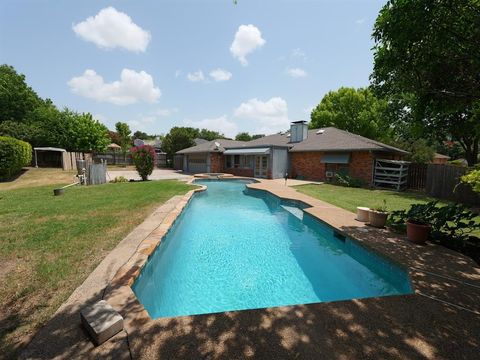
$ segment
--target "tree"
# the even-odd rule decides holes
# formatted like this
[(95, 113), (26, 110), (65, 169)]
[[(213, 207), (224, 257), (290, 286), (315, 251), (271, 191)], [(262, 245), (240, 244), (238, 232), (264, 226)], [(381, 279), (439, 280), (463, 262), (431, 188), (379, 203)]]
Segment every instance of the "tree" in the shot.
[(0, 66), (0, 123), (4, 121), (14, 121), (21, 122), (26, 121), (28, 114), (44, 102), (27, 84), (25, 80), (25, 76), (17, 73), (13, 67), (5, 64)]
[(223, 134), (218, 132), (206, 129), (200, 129), (202, 130), (195, 129), (198, 131), (198, 135), (196, 137), (210, 141), (217, 139), (224, 139), (225, 137)]
[(331, 91), (323, 97), (321, 101), (311, 113), (311, 121), (309, 125), (310, 128), (334, 127), (373, 139), (383, 140), (391, 136), (391, 132), (388, 119), (388, 105), (386, 101), (378, 99), (369, 89), (363, 88), (358, 89), (343, 87), (335, 91)]
[(457, 141), (463, 148), (469, 165), (475, 164), (478, 160), (480, 136), (480, 49), (480, 3), (476, 0), (455, 0), (445, 1), (423, 0), (390, 0), (381, 10), (374, 27), (373, 37), (375, 41), (374, 52), (374, 69), (371, 80), (376, 93), (393, 101), (407, 96), (412, 98), (406, 105), (411, 108), (414, 122), (422, 127), (425, 134), (432, 134), (440, 141), (450, 140)]
[(69, 144), (65, 147), (78, 152), (101, 152), (105, 151), (110, 142), (108, 135), (108, 130), (105, 125), (101, 124), (98, 120), (93, 119), (92, 115), (88, 113), (81, 114), (65, 109), (63, 113), (68, 118), (68, 125), (69, 133), (68, 131)]
[(151, 138), (149, 135), (144, 132), (138, 130), (134, 132), (133, 137), (133, 138), (138, 139), (147, 140)]
[(240, 141), (250, 141), (252, 140), (252, 136), (247, 132), (242, 132), (238, 134), (237, 134), (235, 138), (235, 140)]
[(432, 145), (431, 147), (425, 139), (419, 139), (415, 140), (397, 141), (395, 144), (396, 146), (405, 150), (409, 152), (409, 153), (406, 157), (407, 160), (417, 163), (430, 163), (433, 159), (435, 154), (435, 150)]
[(120, 143), (118, 144), (121, 148), (123, 155), (124, 155), (125, 165), (126, 167), (126, 156), (127, 152), (131, 145), (131, 131), (127, 123), (120, 122), (115, 123), (116, 131), (118, 134)]
[(178, 151), (195, 145), (194, 139), (198, 136), (198, 129), (193, 128), (189, 127), (173, 127), (168, 134), (167, 133), (163, 139), (162, 148), (167, 154), (171, 158)]

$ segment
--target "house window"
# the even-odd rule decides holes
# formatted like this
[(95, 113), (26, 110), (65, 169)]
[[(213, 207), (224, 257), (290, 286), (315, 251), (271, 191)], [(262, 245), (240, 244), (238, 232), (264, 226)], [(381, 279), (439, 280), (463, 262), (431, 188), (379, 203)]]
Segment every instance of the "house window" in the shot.
[(232, 168), (232, 157), (231, 155), (227, 155), (226, 158), (226, 168)]
[(241, 167), (241, 163), (240, 162), (241, 156), (239, 155), (234, 155), (234, 159), (233, 164), (235, 168), (237, 168)]

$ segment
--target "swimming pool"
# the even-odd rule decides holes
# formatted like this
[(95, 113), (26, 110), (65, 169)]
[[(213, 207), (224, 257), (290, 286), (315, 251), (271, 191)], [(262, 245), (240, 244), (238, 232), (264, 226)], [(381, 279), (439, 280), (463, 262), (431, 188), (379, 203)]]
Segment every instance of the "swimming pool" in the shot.
[(195, 183), (207, 185), (207, 191), (195, 194), (176, 222), (155, 251), (132, 286), (133, 290), (152, 318), (170, 317), (249, 309), (412, 293), (412, 289), (406, 271), (376, 254), (368, 251), (354, 241), (335, 233), (334, 229), (303, 212), (301, 203), (282, 200), (266, 192), (246, 189), (246, 181), (234, 180), (200, 180)]

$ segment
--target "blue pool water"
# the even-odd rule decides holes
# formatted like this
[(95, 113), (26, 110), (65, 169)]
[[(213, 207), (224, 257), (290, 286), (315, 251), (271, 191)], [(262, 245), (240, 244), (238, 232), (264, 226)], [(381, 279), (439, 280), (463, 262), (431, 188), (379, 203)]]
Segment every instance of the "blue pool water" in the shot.
[(347, 238), (336, 237), (333, 229), (303, 212), (301, 204), (283, 201), (265, 192), (246, 189), (244, 181), (218, 181), (204, 180), (197, 183), (208, 185), (208, 190), (195, 195), (182, 214), (149, 260), (133, 286), (133, 290), (152, 318), (169, 317), (268, 307), (411, 293), (410, 281), (405, 271), (377, 255), (367, 251), (357, 243)]

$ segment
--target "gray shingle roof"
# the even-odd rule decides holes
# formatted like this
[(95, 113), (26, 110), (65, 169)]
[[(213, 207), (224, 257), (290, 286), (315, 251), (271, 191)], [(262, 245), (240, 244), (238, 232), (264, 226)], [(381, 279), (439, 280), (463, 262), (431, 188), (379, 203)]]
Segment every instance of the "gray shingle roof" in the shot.
[[(406, 154), (407, 152), (398, 148), (345, 131), (332, 127), (327, 127), (322, 129), (323, 133), (318, 133), (319, 129), (313, 129), (308, 131), (307, 139), (301, 142), (295, 143), (290, 143), (290, 137), (286, 137), (289, 133), (271, 135), (247, 142), (221, 139), (215, 140), (179, 151), (178, 154), (189, 153), (214, 152), (222, 152), (227, 148), (270, 146), (286, 146), (290, 147), (290, 152), (320, 151), (327, 152), (362, 151), (382, 151)], [(221, 146), (217, 149), (214, 142), (219, 142)]]
[(267, 145), (290, 146), (290, 152), (320, 151), (330, 152), (341, 151), (360, 151), (365, 150), (394, 152), (407, 154), (406, 151), (387, 145), (377, 141), (373, 140), (332, 127), (322, 128), (323, 133), (318, 133), (319, 129), (313, 129), (308, 131), (307, 139), (298, 143), (291, 143), (287, 133), (283, 134), (276, 134), (268, 136), (248, 142), (248, 145)]
[[(184, 149), (177, 152), (177, 154), (201, 153), (210, 152), (221, 152), (225, 151), (225, 148), (232, 147), (238, 147), (245, 146), (246, 142), (231, 140), (223, 139), (215, 139), (217, 140), (208, 141), (195, 146)], [(215, 144), (215, 142), (219, 143), (220, 145), (218, 148)]]

